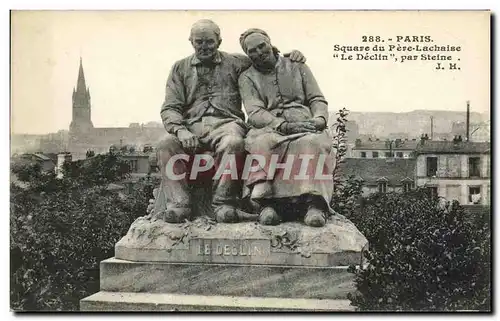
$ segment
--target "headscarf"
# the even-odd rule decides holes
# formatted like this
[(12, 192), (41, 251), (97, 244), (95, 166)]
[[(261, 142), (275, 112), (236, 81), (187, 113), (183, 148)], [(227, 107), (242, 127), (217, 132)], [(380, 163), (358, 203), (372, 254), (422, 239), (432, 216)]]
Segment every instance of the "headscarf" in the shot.
[(242, 33), (239, 40), (242, 48), (245, 53), (247, 48), (245, 44), (245, 39), (250, 35), (256, 33), (260, 34), (264, 36), (268, 39), (269, 43), (271, 43), (270, 38), (266, 32), (264, 30), (256, 28), (251, 28)]

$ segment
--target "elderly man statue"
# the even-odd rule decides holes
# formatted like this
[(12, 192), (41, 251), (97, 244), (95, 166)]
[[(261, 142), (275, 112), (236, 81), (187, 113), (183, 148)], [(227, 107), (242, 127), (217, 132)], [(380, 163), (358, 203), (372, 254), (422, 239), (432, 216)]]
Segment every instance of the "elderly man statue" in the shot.
[[(244, 138), (247, 131), (238, 88), (238, 76), (251, 65), (250, 59), (243, 55), (226, 53), (218, 50), (222, 41), (219, 27), (211, 20), (201, 20), (193, 24), (189, 39), (194, 49), (194, 54), (176, 62), (171, 69), (167, 82), (165, 99), (161, 109), (161, 117), (167, 134), (157, 147), (158, 165), (162, 174), (162, 182), (157, 194), (151, 215), (171, 223), (178, 223), (192, 219), (192, 202), (198, 201), (192, 199), (189, 186), (191, 177), (185, 176), (181, 179), (170, 177), (169, 172), (178, 175), (191, 171), (192, 162), (195, 154), (208, 153), (212, 155), (214, 160), (214, 167), (218, 166), (225, 155), (231, 155), (237, 162), (238, 171), (241, 171), (241, 163), (245, 153), (244, 146)], [(236, 222), (238, 218), (236, 209), (241, 197), (242, 181), (225, 174), (213, 180), (213, 193), (212, 206), (216, 220), (220, 222)], [(291, 52), (291, 56), (296, 62), (305, 60), (299, 51)], [(188, 155), (189, 159), (179, 158), (179, 155)], [(168, 162), (175, 156), (176, 162)], [(173, 164), (173, 168), (167, 168)]]
[[(246, 148), (250, 155), (258, 155), (266, 160), (264, 165), (259, 163), (256, 170), (250, 174), (245, 183), (247, 196), (260, 206), (260, 223), (266, 225), (274, 225), (285, 219), (303, 219), (306, 225), (318, 227), (325, 225), (327, 218), (327, 213), (331, 211), (330, 204), (333, 188), (332, 171), (333, 173), (332, 141), (326, 129), (328, 116), (327, 103), (313, 75), (307, 65), (294, 63), (289, 59), (280, 55), (277, 49), (273, 47), (267, 33), (259, 29), (249, 29), (239, 39), (244, 51), (254, 64), (239, 77), (240, 92), (248, 117), (250, 128), (246, 140)], [(289, 175), (284, 170), (276, 171), (271, 169), (273, 155), (278, 157), (280, 166), (288, 165)], [(289, 210), (283, 211), (288, 204), (294, 204), (287, 208), (297, 209), (296, 216), (292, 218)]]

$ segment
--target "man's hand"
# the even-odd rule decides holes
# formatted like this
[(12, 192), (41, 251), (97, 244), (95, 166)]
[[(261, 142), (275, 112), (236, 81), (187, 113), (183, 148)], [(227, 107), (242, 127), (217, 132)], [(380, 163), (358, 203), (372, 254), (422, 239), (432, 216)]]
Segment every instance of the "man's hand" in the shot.
[(306, 62), (306, 58), (305, 57), (301, 52), (297, 50), (294, 50), (289, 53), (284, 54), (284, 57), (289, 57), (291, 61), (295, 62), (304, 63)]
[(198, 138), (188, 130), (186, 129), (181, 129), (177, 132), (177, 136), (181, 143), (184, 149), (191, 151), (195, 151), (198, 148), (199, 144)]
[(309, 123), (314, 125), (317, 131), (322, 131), (326, 129), (326, 120), (322, 117), (316, 117), (308, 121)]
[(316, 130), (315, 125), (309, 122), (287, 122), (280, 126), (280, 131), (281, 131), (286, 134), (305, 133), (309, 132), (313, 133), (317, 131)]

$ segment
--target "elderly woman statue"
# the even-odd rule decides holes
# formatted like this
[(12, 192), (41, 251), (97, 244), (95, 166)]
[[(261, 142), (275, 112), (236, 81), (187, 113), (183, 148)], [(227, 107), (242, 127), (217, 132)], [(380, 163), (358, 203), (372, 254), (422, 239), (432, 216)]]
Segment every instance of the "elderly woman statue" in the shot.
[(318, 227), (325, 225), (333, 191), (332, 168), (332, 141), (327, 131), (328, 110), (326, 101), (312, 73), (306, 64), (296, 63), (280, 55), (278, 50), (273, 46), (267, 33), (259, 29), (249, 29), (240, 36), (240, 43), (244, 51), (252, 61), (252, 66), (239, 77), (240, 94), (247, 113), (250, 127), (245, 143), (246, 150), (257, 159), (258, 154), (266, 163), (257, 163), (256, 170), (251, 172), (246, 180), (245, 197), (249, 196), (251, 201), (258, 206), (260, 223), (266, 225), (276, 225), (282, 220), (303, 219), (306, 225)]

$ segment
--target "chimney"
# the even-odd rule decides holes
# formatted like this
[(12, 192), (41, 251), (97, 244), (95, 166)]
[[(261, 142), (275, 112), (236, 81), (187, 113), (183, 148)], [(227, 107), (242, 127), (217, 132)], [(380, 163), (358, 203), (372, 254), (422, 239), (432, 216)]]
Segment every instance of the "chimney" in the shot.
[(426, 140), (426, 138), (424, 134), (422, 134), (420, 140), (421, 145), (424, 145)]
[(469, 136), (470, 118), (470, 103), (471, 102), (467, 101), (466, 122), (466, 141), (469, 141)]
[(62, 173), (63, 168), (63, 164), (66, 162), (71, 162), (72, 160), (72, 154), (67, 152), (65, 153), (59, 153), (57, 156), (57, 164), (55, 168), (56, 173), (56, 177), (60, 179), (63, 178), (63, 171)]
[(395, 140), (395, 147), (399, 148), (400, 146), (401, 148), (402, 139), (399, 139), (399, 138)]
[(359, 138), (355, 140), (355, 147), (359, 147), (361, 144), (361, 138), (360, 140)]
[(430, 119), (431, 124), (430, 127), (431, 125), (430, 131), (431, 129), (431, 141), (433, 138), (433, 116), (431, 116)]

